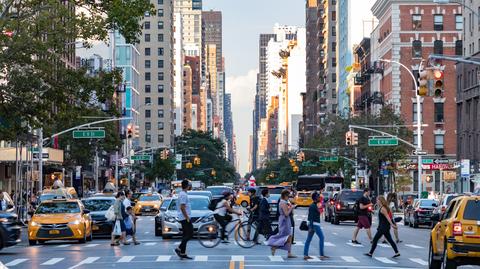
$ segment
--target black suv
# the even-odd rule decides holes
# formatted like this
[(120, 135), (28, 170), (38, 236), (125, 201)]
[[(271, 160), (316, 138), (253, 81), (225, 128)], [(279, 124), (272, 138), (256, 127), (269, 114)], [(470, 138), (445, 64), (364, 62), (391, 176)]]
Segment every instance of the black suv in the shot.
[(5, 247), (13, 246), (20, 242), (21, 228), (18, 222), (18, 218), (16, 214), (12, 212), (4, 211), (0, 211), (0, 250)]
[(351, 221), (358, 222), (357, 206), (357, 202), (363, 195), (363, 191), (359, 190), (343, 189), (337, 195), (333, 205), (333, 211), (330, 220), (331, 223), (337, 225), (342, 221)]

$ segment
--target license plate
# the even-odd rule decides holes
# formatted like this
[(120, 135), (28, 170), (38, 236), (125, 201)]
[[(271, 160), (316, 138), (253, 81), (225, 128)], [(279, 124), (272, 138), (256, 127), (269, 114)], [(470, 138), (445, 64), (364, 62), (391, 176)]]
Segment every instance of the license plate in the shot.
[(99, 230), (99, 226), (95, 225), (93, 225), (92, 228), (92, 230)]
[(51, 230), (50, 229), (49, 234), (54, 235), (60, 234), (60, 231), (58, 230)]
[(144, 211), (148, 212), (152, 210), (150, 209), (144, 209)]

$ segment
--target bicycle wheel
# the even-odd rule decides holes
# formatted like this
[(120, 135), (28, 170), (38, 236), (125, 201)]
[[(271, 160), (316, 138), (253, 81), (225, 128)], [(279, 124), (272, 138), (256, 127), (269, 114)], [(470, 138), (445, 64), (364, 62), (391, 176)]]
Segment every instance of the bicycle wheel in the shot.
[(235, 239), (238, 245), (244, 248), (250, 248), (256, 245), (256, 239), (258, 239), (259, 233), (258, 229), (257, 229), (256, 225), (248, 223), (248, 221), (245, 221), (238, 226), (235, 232)]
[(205, 224), (199, 227), (197, 232), (197, 236), (199, 241), (201, 245), (207, 248), (212, 248), (217, 246), (220, 242), (220, 228), (218, 224), (216, 223), (213, 223), (209, 224)]

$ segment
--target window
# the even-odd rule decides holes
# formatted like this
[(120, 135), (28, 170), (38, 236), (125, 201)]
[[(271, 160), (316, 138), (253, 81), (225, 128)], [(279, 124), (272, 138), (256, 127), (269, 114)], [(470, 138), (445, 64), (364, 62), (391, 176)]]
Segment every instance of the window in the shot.
[(337, 80), (336, 73), (333, 73), (331, 77), (332, 77), (332, 82), (335, 83), (336, 83)]
[(439, 14), (435, 14), (437, 15), (434, 15), (434, 30), (439, 31), (443, 30), (443, 15)]
[(165, 85), (161, 84), (159, 85), (158, 86), (158, 93), (163, 93), (164, 91), (164, 86)]
[(145, 17), (150, 17), (150, 14), (147, 10), (144, 14)]
[(421, 15), (419, 14), (413, 14), (412, 17), (412, 29), (415, 30), (421, 29), (422, 24), (421, 19)]
[(145, 122), (145, 130), (151, 130), (151, 122)]
[(158, 60), (157, 65), (158, 68), (164, 68), (164, 60)]
[(332, 52), (336, 52), (336, 42), (332, 42)]
[(145, 60), (145, 68), (150, 68), (151, 66), (151, 61), (149, 60)]
[(434, 54), (441, 54), (439, 55), (443, 54), (443, 41), (439, 40), (435, 40), (434, 43)]
[(151, 79), (151, 73), (150, 72), (146, 72), (145, 75), (145, 79), (146, 81), (150, 81)]
[(158, 42), (163, 42), (164, 40), (164, 34), (158, 34), (157, 38)]
[(147, 109), (146, 111), (145, 109), (145, 118), (150, 118), (151, 116), (151, 110)]
[[(412, 120), (413, 122), (417, 122), (417, 107), (416, 103), (413, 103), (412, 110), (413, 111), (412, 116)], [(420, 106), (421, 113), (420, 116), (423, 122), (423, 113), (422, 115), (423, 109), (423, 102)]]
[(332, 67), (336, 67), (337, 66), (337, 62), (335, 57), (333, 57), (332, 60)]
[(162, 97), (158, 97), (158, 101), (157, 99), (158, 105), (164, 105), (164, 98)]
[(158, 130), (164, 130), (164, 122), (158, 122), (157, 124)]
[(157, 26), (158, 29), (164, 29), (164, 22), (162, 21), (158, 21)]
[[(457, 40), (455, 43), (455, 55), (457, 55), (461, 56), (462, 54), (462, 50), (463, 44), (462, 40)], [(480, 46), (480, 41), (479, 44)]]
[(146, 42), (150, 42), (150, 34), (145, 34), (144, 37), (144, 41)]
[(158, 54), (159, 56), (163, 56), (164, 54), (164, 48), (158, 48)]
[(163, 143), (164, 141), (164, 135), (163, 134), (159, 134), (158, 137), (158, 141), (159, 143)]
[(421, 58), (422, 56), (422, 42), (419, 40), (414, 40), (412, 43), (412, 57), (415, 58)]
[(145, 54), (144, 52), (145, 56), (150, 56), (151, 52), (151, 49), (149, 48), (145, 48)]
[(157, 115), (158, 113), (158, 118), (164, 118), (164, 110), (162, 109), (158, 109)]
[(336, 11), (332, 11), (331, 15), (332, 17), (332, 21), (336, 21)]
[(164, 1), (162, 0), (158, 0), (157, 4), (158, 2), (158, 5), (163, 5)]
[(458, 15), (455, 15), (455, 24), (456, 30), (463, 30), (463, 17), (460, 13), (460, 15), (456, 14)]
[(145, 137), (145, 141), (148, 143), (152, 142), (151, 141), (151, 135), (150, 134), (146, 134)]
[(164, 9), (158, 9), (157, 15), (159, 16), (157, 17), (163, 17), (164, 15)]
[(146, 93), (150, 93), (151, 91), (151, 85), (145, 85), (145, 91)]
[(150, 22), (148, 21), (144, 23), (144, 29), (146, 29), (146, 30), (150, 29)]
[(332, 36), (336, 36), (336, 26), (332, 26)]
[(436, 123), (440, 123), (444, 122), (444, 103), (434, 103), (434, 122)]
[(434, 153), (437, 154), (444, 154), (444, 135), (442, 134), (435, 134), (435, 148)]
[[(415, 145), (417, 145), (418, 137), (416, 133), (414, 134), (413, 135), (413, 145), (417, 146)], [(421, 135), (422, 139), (423, 142), (424, 140), (423, 139), (423, 135)]]
[(158, 72), (158, 80), (163, 81), (164, 79), (164, 72)]
[(151, 98), (149, 97), (145, 97), (145, 102), (146, 106), (147, 104), (151, 104)]

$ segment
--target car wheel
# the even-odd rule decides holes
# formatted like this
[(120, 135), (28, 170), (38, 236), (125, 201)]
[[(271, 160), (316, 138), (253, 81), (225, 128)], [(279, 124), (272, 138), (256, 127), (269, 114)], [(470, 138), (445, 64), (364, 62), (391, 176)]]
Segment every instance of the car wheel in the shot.
[(441, 261), (435, 260), (434, 257), (435, 255), (433, 251), (433, 245), (431, 240), (430, 239), (429, 250), (429, 257), (428, 261), (429, 269), (440, 269), (441, 265)]
[(1, 251), (4, 247), (4, 241), (2, 236), (0, 232), (0, 249)]
[(160, 225), (156, 224), (155, 225), (155, 236), (162, 236), (162, 229)]
[(340, 222), (337, 216), (335, 215), (334, 214), (334, 219), (333, 224), (335, 225), (339, 225), (340, 223)]
[(36, 245), (37, 243), (37, 241), (35, 240), (29, 240), (29, 245), (32, 246)]
[(418, 228), (419, 226), (418, 222), (414, 219), (416, 218), (414, 218), (413, 223), (413, 228)]
[(246, 201), (242, 201), (241, 204), (241, 206), (245, 208), (248, 207), (248, 202)]
[(78, 240), (80, 244), (81, 242), (82, 244), (86, 242), (87, 240), (86, 231), (87, 233), (86, 228), (85, 226), (84, 231), (84, 237), (83, 238)]
[(167, 239), (171, 239), (172, 237), (169, 235), (163, 235), (162, 233), (162, 239), (165, 239), (163, 240)]
[(38, 240), (38, 244), (44, 244), (46, 241), (47, 240)]
[[(457, 267), (457, 265), (455, 261), (448, 259), (447, 243), (445, 243), (444, 251), (443, 256), (443, 260), (441, 268), (444, 269), (456, 269)], [(445, 242), (447, 242), (446, 240), (445, 238)]]

